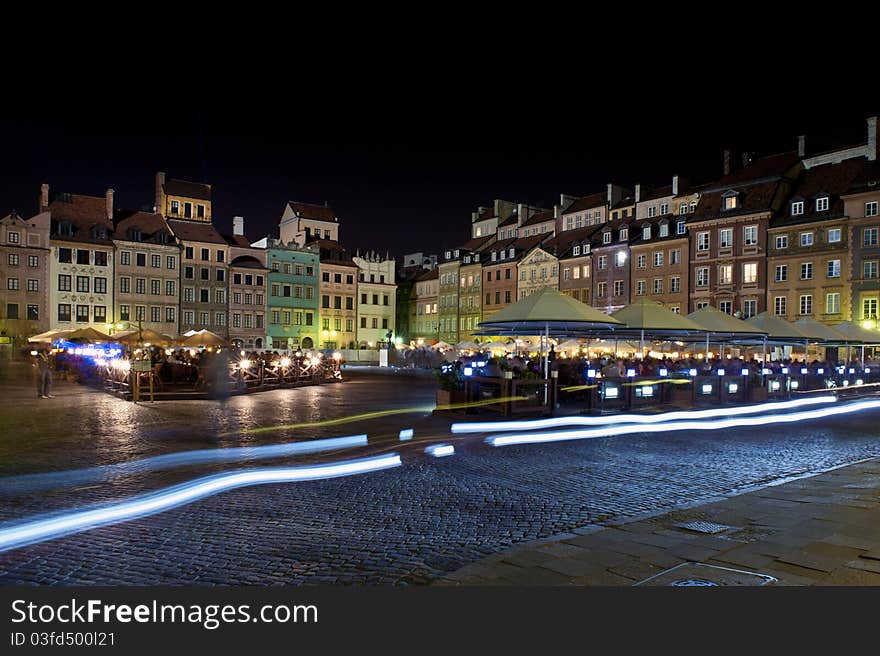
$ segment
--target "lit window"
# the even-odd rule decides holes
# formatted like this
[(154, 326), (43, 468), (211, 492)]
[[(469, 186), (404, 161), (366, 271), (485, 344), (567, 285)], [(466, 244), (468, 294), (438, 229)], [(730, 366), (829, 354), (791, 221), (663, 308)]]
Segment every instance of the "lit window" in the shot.
[(793, 216), (802, 215), (804, 212), (804, 202), (802, 201), (791, 202), (791, 215)]

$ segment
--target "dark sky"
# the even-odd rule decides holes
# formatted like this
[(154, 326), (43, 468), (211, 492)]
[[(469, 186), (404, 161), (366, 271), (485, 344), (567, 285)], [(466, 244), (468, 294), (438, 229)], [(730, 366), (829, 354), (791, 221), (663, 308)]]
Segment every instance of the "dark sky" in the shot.
[(249, 239), (274, 233), (286, 199), (331, 204), (341, 221), (341, 239), (348, 248), (387, 250), (398, 256), (410, 251), (435, 252), (468, 238), (471, 210), (497, 197), (551, 207), (561, 192), (580, 195), (603, 190), (607, 182), (665, 184), (676, 173), (701, 182), (719, 177), (723, 148), (767, 153), (796, 149), (798, 134), (807, 133), (808, 151), (865, 140), (865, 117), (878, 112), (877, 105), (803, 103), (805, 110), (783, 100), (720, 104), (714, 92), (678, 102), (673, 96), (598, 102), (588, 86), (584, 93), (554, 95), (422, 93), (379, 100), (358, 94), (328, 97), (298, 96), (279, 101), (252, 98), (234, 103), (127, 103), (123, 101), (15, 104), (14, 114), (0, 109), (0, 212), (33, 213), (41, 181), (60, 191), (100, 195), (109, 186), (116, 190), (117, 207), (152, 206), (154, 172), (164, 170), (171, 177), (212, 183), (215, 224), (228, 231), (232, 215), (244, 215)]

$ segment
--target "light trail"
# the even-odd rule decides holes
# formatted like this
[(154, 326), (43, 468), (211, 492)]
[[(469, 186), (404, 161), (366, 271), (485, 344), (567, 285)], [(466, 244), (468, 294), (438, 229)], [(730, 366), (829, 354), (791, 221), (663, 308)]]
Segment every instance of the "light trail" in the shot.
[(455, 451), (454, 446), (447, 444), (437, 444), (425, 448), (424, 452), (435, 457), (442, 457), (454, 455)]
[(534, 420), (462, 423), (453, 423), (450, 430), (454, 433), (471, 433), (494, 432), (517, 430), (535, 430), (565, 426), (603, 426), (621, 424), (651, 424), (688, 419), (704, 419), (716, 417), (754, 414), (769, 410), (785, 410), (819, 404), (837, 402), (837, 397), (830, 395), (826, 396), (727, 408), (720, 408), (692, 411), (676, 411), (652, 415), (615, 415), (591, 417), (581, 416), (568, 416)]
[(7, 495), (65, 486), (73, 486), (105, 481), (111, 478), (184, 466), (265, 459), (330, 451), (368, 445), (368, 439), (366, 434), (343, 437), (313, 440), (274, 445), (191, 450), (140, 459), (128, 462), (67, 471), (27, 474), (0, 478), (0, 493)]
[(637, 433), (651, 433), (696, 430), (717, 430), (748, 426), (763, 426), (780, 423), (791, 423), (842, 415), (865, 410), (880, 408), (880, 400), (871, 400), (844, 405), (785, 414), (737, 418), (709, 421), (678, 421), (650, 424), (632, 424), (599, 428), (550, 432), (517, 433), (488, 437), (485, 441), (495, 447), (526, 444), (545, 443), (570, 440), (593, 439)]
[(225, 491), (255, 485), (320, 480), (378, 471), (403, 465), (399, 454), (388, 455), (321, 465), (247, 470), (226, 473), (200, 478), (178, 485), (97, 508), (70, 511), (57, 516), (38, 519), (0, 528), (0, 552), (103, 526), (132, 520), (159, 513)]

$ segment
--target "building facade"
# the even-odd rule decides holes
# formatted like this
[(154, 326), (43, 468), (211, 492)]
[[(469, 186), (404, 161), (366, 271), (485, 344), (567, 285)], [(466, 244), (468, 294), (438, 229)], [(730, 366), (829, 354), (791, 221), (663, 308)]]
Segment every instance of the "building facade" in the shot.
[(371, 348), (389, 341), (388, 333), (392, 333), (390, 339), (394, 340), (396, 333), (395, 319), (396, 308), (395, 260), (391, 258), (383, 258), (374, 251), (362, 256), (358, 253), (353, 259), (358, 268), (357, 339), (360, 348)]
[(268, 337), (266, 316), (268, 272), (266, 249), (252, 247), (244, 234), (244, 219), (240, 217), (233, 217), (233, 234), (226, 237), (229, 248), (229, 316), (228, 321), (230, 342), (237, 347), (243, 349), (262, 349), (267, 345)]
[(180, 284), (181, 291), (179, 332), (183, 334), (192, 330), (207, 330), (228, 339), (228, 279), (229, 245), (225, 238), (209, 223), (170, 219), (165, 220), (181, 245)]
[(667, 214), (636, 221), (632, 226), (633, 236), (630, 248), (630, 297), (632, 301), (649, 300), (658, 302), (676, 314), (687, 313), (689, 302), (689, 244), (684, 219), (669, 212), (666, 204)]
[(592, 304), (592, 271), (591, 240), (592, 234), (599, 229), (598, 225), (590, 225), (565, 231), (556, 236), (555, 247), (559, 260), (559, 290), (563, 293), (588, 305)]
[(265, 248), (268, 274), (267, 314), (268, 320), (267, 336), (270, 348), (274, 350), (318, 349), (320, 342), (319, 325), (319, 248), (314, 245), (299, 246), (294, 243), (286, 244), (280, 240), (267, 238), (253, 244), (259, 248)]
[(49, 330), (48, 290), (49, 286), (50, 240), (51, 215), (47, 212), (42, 212), (26, 220), (14, 212), (0, 220), (0, 341), (0, 346), (16, 349), (26, 345), (28, 336)]
[(847, 228), (849, 245), (851, 250), (851, 303), (853, 319), (864, 323), (870, 327), (876, 327), (880, 316), (880, 165), (875, 159), (865, 166), (843, 197), (848, 224)]
[(280, 240), (286, 244), (294, 243), (301, 246), (318, 239), (339, 242), (339, 226), (337, 217), (331, 208), (327, 205), (320, 205), (290, 201), (285, 206), (279, 225)]
[(438, 305), (439, 283), (439, 272), (437, 268), (433, 268), (424, 272), (414, 279), (413, 289), (415, 300), (415, 314), (410, 318), (411, 334), (411, 341), (418, 345), (430, 345), (439, 341), (439, 309)]
[(353, 349), (357, 347), (357, 302), (359, 269), (357, 265), (338, 242), (319, 240), (314, 243), (320, 247), (320, 260), (319, 264), (320, 276), (319, 291), (321, 299), (320, 315), (322, 348), (332, 349), (341, 348)]
[[(630, 303), (631, 275), (630, 268), (630, 229), (634, 219), (630, 217), (616, 219), (603, 224), (591, 236), (592, 288), (592, 306), (606, 313), (611, 313)], [(629, 210), (631, 206), (625, 205), (625, 209)]]
[(517, 266), (517, 293), (520, 300), (544, 288), (559, 289), (559, 263), (556, 257), (555, 249), (550, 240), (540, 245), (536, 246), (523, 256)]

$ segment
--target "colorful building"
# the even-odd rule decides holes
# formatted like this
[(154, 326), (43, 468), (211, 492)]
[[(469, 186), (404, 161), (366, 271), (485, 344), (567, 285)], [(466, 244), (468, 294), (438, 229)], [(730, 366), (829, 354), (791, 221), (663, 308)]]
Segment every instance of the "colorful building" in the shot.
[(267, 254), (265, 249), (253, 247), (244, 234), (244, 219), (240, 217), (233, 217), (233, 235), (225, 235), (229, 248), (229, 338), (233, 345), (242, 349), (261, 349), (266, 346), (268, 337), (266, 316), (267, 288), (268, 279)]
[(430, 345), (439, 341), (439, 311), (438, 304), (439, 282), (439, 271), (437, 267), (424, 271), (414, 279), (413, 284), (415, 303), (415, 313), (410, 319), (411, 332), (410, 337), (411, 342), (419, 346), (419, 342)]
[(14, 212), (0, 220), (0, 348), (10, 350), (27, 345), (26, 337), (49, 330), (49, 309), (48, 305), (51, 215), (45, 211), (26, 220)]
[(362, 256), (358, 253), (353, 259), (359, 270), (357, 290), (359, 297), (357, 305), (357, 342), (361, 348), (374, 348), (396, 338), (396, 311), (395, 259), (388, 257), (383, 258), (377, 252), (369, 252)]
[(322, 348), (333, 349), (341, 348), (352, 349), (357, 347), (357, 318), (358, 266), (339, 243), (321, 239), (312, 243), (320, 249), (320, 260), (319, 265), (320, 275), (319, 292), (321, 299), (320, 316), (321, 340)]
[(267, 250), (267, 258), (269, 291), (267, 297), (268, 331), (269, 348), (276, 350), (314, 349), (320, 347), (318, 294), (319, 248), (314, 245), (299, 246), (294, 243), (286, 244), (280, 240), (265, 238), (253, 245)]

